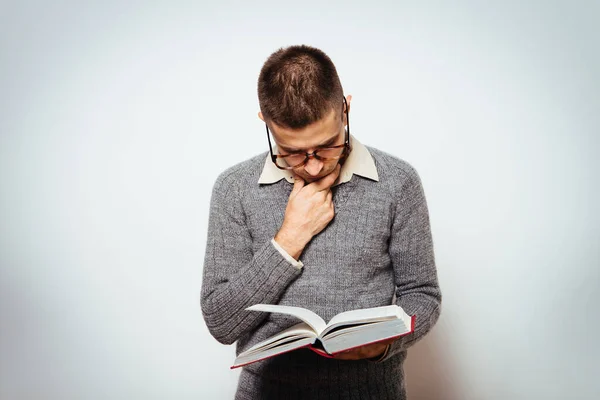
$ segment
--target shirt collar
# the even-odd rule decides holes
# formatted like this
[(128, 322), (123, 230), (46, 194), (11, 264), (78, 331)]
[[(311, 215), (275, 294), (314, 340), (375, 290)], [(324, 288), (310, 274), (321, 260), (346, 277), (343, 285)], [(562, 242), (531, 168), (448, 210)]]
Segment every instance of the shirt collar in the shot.
[[(339, 177), (333, 186), (350, 181), (354, 174), (379, 182), (378, 173), (374, 161), (367, 148), (351, 135), (350, 140), (352, 150), (342, 167)], [(286, 179), (290, 183), (294, 182), (293, 176), (291, 172), (277, 168), (271, 159), (270, 154), (268, 154), (260, 177), (258, 183), (261, 184), (270, 184), (278, 182), (282, 179)]]

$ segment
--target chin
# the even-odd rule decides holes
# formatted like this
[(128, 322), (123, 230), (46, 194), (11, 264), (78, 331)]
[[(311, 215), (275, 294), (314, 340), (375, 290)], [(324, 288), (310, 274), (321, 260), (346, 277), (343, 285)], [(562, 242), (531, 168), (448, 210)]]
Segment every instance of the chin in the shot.
[(307, 183), (311, 183), (320, 179), (321, 179), (321, 176), (315, 177), (309, 176), (311, 177), (301, 176), (299, 177), (304, 180)]
[(322, 173), (315, 177), (310, 175), (308, 176), (297, 174), (300, 178), (302, 178), (305, 182), (310, 183), (314, 182), (330, 174), (335, 168), (335, 166), (329, 170), (325, 173)]

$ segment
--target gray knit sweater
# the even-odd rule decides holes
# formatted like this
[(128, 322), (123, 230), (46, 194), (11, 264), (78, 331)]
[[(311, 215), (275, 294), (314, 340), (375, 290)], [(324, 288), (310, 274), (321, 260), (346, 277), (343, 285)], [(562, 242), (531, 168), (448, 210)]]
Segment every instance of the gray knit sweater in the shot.
[(270, 242), (281, 226), (292, 185), (284, 180), (266, 186), (257, 183), (266, 158), (265, 153), (229, 168), (218, 177), (212, 193), (201, 297), (202, 312), (209, 331), (220, 343), (231, 344), (237, 341), (237, 353), (299, 322), (291, 317), (275, 314), (244, 311), (247, 307), (259, 303), (281, 304), (309, 308), (327, 321), (342, 311), (390, 304), (395, 300), (410, 315), (417, 315), (415, 332), (394, 342), (385, 358), (377, 362), (368, 360), (347, 361), (324, 358), (307, 349), (300, 349), (246, 366), (241, 372), (235, 399), (406, 399), (403, 365), (407, 349), (428, 332), (438, 319), (441, 307), (441, 294), (437, 278), (427, 204), (419, 177), (409, 164), (377, 149), (367, 147), (373, 158), (379, 175), (379, 183), (354, 174), (350, 181), (332, 188), (336, 216), (331, 223), (306, 246), (300, 258), (305, 266), (301, 269), (292, 266)]

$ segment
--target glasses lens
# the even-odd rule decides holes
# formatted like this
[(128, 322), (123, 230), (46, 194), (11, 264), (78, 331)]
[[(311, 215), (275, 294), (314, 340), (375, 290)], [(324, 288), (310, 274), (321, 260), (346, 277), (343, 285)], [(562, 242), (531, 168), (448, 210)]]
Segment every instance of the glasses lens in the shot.
[[(305, 161), (306, 157), (306, 153), (300, 153), (298, 154), (291, 154), (276, 158), (276, 162), (279, 167), (286, 168), (295, 167), (301, 164)], [(332, 160), (341, 158), (341, 157), (345, 148), (341, 147), (342, 148), (321, 148), (316, 151), (316, 156), (323, 160)]]
[(303, 163), (305, 158), (306, 158), (305, 154), (291, 154), (283, 157), (278, 157), (276, 160), (277, 165), (284, 168), (289, 167), (295, 167)]
[(323, 148), (316, 151), (317, 156), (323, 159), (333, 159), (340, 158), (344, 150), (343, 146), (340, 148)]

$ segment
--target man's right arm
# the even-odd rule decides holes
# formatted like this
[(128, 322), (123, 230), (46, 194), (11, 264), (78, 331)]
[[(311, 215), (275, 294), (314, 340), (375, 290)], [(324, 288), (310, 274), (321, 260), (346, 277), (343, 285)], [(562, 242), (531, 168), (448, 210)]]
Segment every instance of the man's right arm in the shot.
[(303, 180), (297, 179), (288, 201), (282, 226), (273, 239), (278, 246), (268, 240), (253, 254), (252, 238), (246, 224), (239, 197), (234, 184), (227, 178), (232, 175), (225, 173), (218, 178), (212, 193), (201, 297), (202, 311), (209, 331), (221, 343), (230, 344), (262, 322), (267, 315), (244, 310), (254, 304), (276, 304), (289, 284), (302, 273), (296, 262), (291, 264), (280, 249), (297, 261), (308, 242), (329, 224), (334, 216), (334, 208), (330, 188), (340, 174), (339, 164), (333, 172), (317, 181), (305, 186)]
[(301, 274), (301, 270), (291, 265), (273, 245), (271, 241), (267, 241), (253, 254), (252, 239), (247, 227), (236, 188), (227, 175), (221, 175), (213, 188), (211, 200), (207, 241), (201, 295), (201, 306), (204, 318), (210, 333), (221, 343), (230, 344), (262, 322), (267, 314), (248, 311), (244, 309), (258, 303), (269, 304), (277, 303), (281, 295), (290, 283)]

